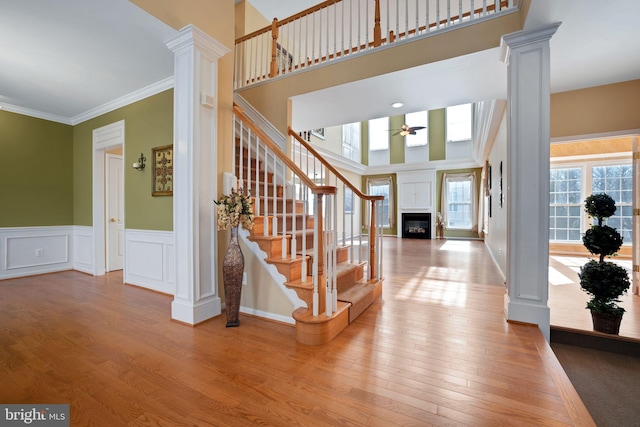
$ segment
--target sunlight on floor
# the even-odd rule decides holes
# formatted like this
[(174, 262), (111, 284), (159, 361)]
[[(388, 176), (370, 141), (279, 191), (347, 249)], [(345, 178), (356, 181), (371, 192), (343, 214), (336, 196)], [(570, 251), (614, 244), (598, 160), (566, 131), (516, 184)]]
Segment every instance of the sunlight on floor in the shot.
[(558, 271), (558, 270), (550, 266), (549, 269), (549, 284), (554, 286), (571, 284), (575, 282), (574, 281)]
[(440, 250), (450, 251), (463, 252), (471, 252), (471, 241), (459, 240), (449, 240), (441, 246)]
[[(422, 300), (430, 302), (434, 302), (446, 306), (460, 307), (462, 308), (466, 306), (467, 296), (467, 286), (464, 282), (442, 281), (436, 278), (443, 273), (432, 273), (433, 268), (429, 268), (428, 278), (426, 282), (424, 277), (417, 277), (408, 281), (397, 294), (397, 298), (403, 300)], [(435, 269), (442, 270), (440, 267)]]

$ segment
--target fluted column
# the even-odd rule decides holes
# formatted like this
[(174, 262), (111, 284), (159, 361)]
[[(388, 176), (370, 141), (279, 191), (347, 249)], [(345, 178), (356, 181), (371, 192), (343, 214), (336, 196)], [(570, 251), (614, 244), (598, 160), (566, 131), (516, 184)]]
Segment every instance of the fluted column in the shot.
[(502, 41), (503, 60), (507, 65), (507, 142), (506, 183), (507, 231), (507, 292), (505, 296), (505, 314), (508, 320), (538, 325), (548, 342), (550, 335), (550, 311), (548, 305), (549, 214), (550, 126), (550, 54), (549, 41), (560, 24), (554, 24), (537, 30), (519, 32), (503, 36)]

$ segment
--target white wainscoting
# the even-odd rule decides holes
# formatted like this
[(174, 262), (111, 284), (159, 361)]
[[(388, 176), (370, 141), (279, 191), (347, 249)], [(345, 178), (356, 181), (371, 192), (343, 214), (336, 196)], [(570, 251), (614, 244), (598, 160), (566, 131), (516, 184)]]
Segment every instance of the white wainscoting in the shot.
[(146, 288), (171, 295), (175, 294), (175, 256), (173, 232), (162, 231), (125, 229), (125, 254), (124, 279), (126, 283)]
[(72, 257), (73, 249), (73, 226), (56, 226), (54, 227), (20, 227), (0, 228), (0, 279), (26, 276), (73, 269)]
[(95, 274), (95, 263), (93, 258), (95, 253), (94, 246), (94, 240), (93, 227), (87, 226), (73, 226), (73, 252), (73, 269), (79, 271), (89, 274)]

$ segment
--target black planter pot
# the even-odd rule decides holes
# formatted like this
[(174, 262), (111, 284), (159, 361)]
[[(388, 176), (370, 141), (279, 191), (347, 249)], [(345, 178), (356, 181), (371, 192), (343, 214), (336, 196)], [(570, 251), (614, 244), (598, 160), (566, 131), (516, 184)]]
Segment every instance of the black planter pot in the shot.
[(603, 313), (591, 311), (593, 326), (594, 330), (600, 332), (610, 334), (618, 335), (621, 322), (622, 318), (622, 315), (616, 315), (607, 313)]

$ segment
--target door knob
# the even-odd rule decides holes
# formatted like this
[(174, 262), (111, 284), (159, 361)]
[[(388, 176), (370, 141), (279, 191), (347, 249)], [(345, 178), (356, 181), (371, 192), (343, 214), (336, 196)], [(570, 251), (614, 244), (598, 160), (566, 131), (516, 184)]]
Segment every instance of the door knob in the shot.
[(118, 220), (116, 218), (112, 218), (111, 217), (110, 222), (115, 222)]

